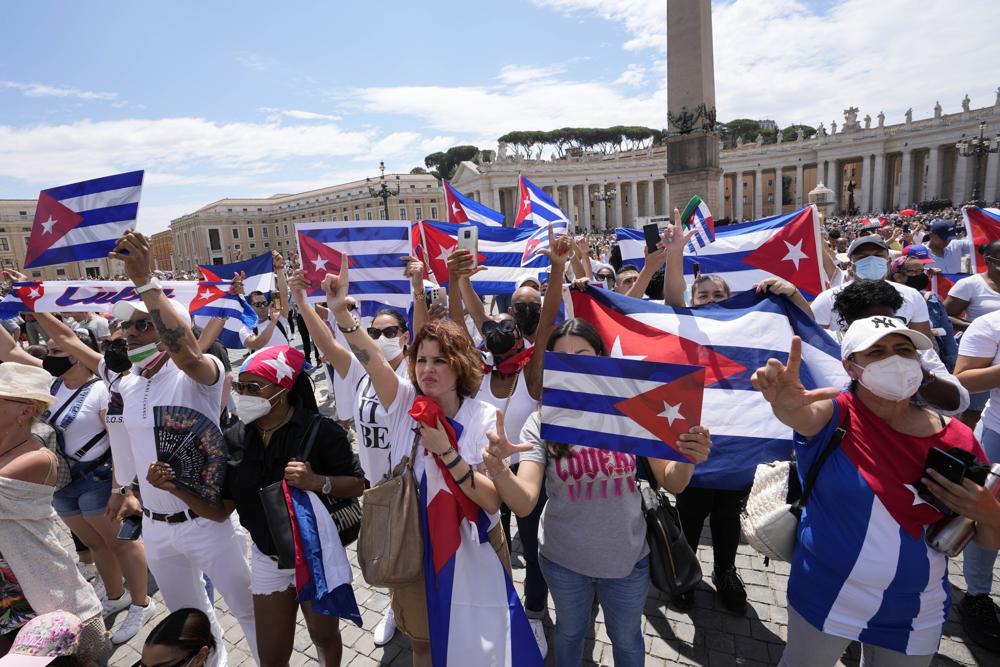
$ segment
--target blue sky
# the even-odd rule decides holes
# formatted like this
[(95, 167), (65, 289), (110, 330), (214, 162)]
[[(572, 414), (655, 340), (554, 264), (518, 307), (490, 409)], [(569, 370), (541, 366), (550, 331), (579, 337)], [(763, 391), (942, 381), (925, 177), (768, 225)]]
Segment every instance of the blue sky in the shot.
[[(496, 136), (513, 129), (547, 129), (568, 125), (665, 124), (665, 2), (654, 0), (507, 0), (503, 2), (390, 2), (325, 2), (6, 2), (4, 43), (0, 71), (0, 198), (33, 198), (41, 188), (136, 168), (148, 170), (139, 227), (147, 232), (165, 228), (170, 219), (219, 198), (300, 191), (375, 174), (380, 158), (391, 171), (407, 172), (428, 153), (465, 142), (495, 149)], [(967, 92), (976, 107), (992, 104), (1000, 80), (987, 80), (1000, 60), (1000, 47), (987, 31), (967, 30), (970, 25), (997, 24), (1000, 6), (995, 0), (926, 1), (912, 20), (913, 4), (904, 0), (771, 0), (734, 0), (713, 3), (718, 117), (774, 118), (780, 124), (842, 121), (842, 110), (854, 104), (873, 116), (883, 109), (893, 123), (911, 106), (917, 119), (928, 116), (936, 99), (951, 113)]]

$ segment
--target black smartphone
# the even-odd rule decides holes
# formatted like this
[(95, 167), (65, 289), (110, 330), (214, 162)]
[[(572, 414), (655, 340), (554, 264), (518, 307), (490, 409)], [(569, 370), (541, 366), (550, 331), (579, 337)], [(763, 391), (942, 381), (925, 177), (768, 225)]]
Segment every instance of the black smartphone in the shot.
[[(929, 451), (924, 468), (934, 470), (952, 483), (961, 484), (964, 479), (967, 467), (966, 462), (955, 456), (936, 447), (932, 447)], [(930, 492), (919, 480), (915, 485), (918, 491), (918, 496), (947, 516), (954, 514), (944, 503)]]
[(657, 250), (657, 246), (660, 241), (660, 234), (658, 226), (656, 223), (650, 223), (643, 226), (643, 232), (646, 243), (647, 251), (651, 253)]
[(123, 520), (122, 526), (117, 535), (118, 540), (135, 541), (141, 536), (142, 524), (142, 516), (130, 516)]

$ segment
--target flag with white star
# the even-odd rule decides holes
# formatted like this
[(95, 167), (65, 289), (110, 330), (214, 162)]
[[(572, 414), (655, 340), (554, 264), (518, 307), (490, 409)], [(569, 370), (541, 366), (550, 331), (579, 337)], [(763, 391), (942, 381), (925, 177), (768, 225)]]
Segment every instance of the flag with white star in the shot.
[(125, 232), (135, 228), (144, 172), (140, 170), (46, 189), (40, 192), (26, 252), (24, 268), (34, 268), (83, 260), (105, 258)]
[[(696, 262), (701, 274), (718, 274), (727, 282), (733, 294), (749, 290), (766, 278), (779, 277), (792, 283), (810, 300), (826, 288), (828, 280), (823, 269), (817, 211), (811, 206), (790, 213), (739, 224), (714, 227), (713, 241), (694, 250), (693, 239), (685, 250), (684, 274), (694, 277)], [(642, 230), (617, 228), (616, 234), (624, 263), (643, 267), (645, 242)]]
[(541, 436), (547, 440), (585, 446), (662, 459), (685, 460), (678, 447), (679, 436), (700, 423), (705, 382), (705, 368), (701, 366), (674, 364), (609, 357), (545, 352), (541, 423)]

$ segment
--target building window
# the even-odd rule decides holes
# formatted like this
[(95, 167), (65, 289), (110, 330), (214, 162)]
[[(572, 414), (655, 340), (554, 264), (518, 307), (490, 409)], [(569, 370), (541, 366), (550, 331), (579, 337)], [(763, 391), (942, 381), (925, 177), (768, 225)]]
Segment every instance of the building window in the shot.
[(247, 231), (248, 231), (248, 238), (251, 239), (255, 238), (254, 234), (254, 230), (251, 226)]
[(234, 249), (236, 250), (240, 250), (241, 248), (241, 244), (237, 243), (238, 244), (234, 244)]
[[(274, 227), (274, 236), (277, 237), (279, 236), (279, 227), (280, 226), (276, 225)], [(287, 233), (287, 224), (286, 226), (286, 235)]]
[(218, 251), (222, 250), (220, 234), (218, 229), (209, 229), (208, 231), (210, 248), (214, 251)]
[(372, 211), (370, 209), (366, 211), (366, 219), (370, 221), (371, 220), (373, 219), (372, 215)]
[(432, 206), (431, 209), (431, 219), (436, 220), (438, 219), (438, 207), (436, 206)]
[(233, 212), (233, 209), (228, 207), (227, 212)]
[(343, 216), (343, 221), (349, 221), (349, 217), (347, 213), (344, 213)]
[(33, 271), (32, 273), (32, 277), (35, 278), (42, 278), (42, 276), (41, 272), (37, 271)]
[(419, 207), (415, 207), (414, 211), (415, 217), (417, 220), (421, 220), (423, 217), (423, 212), (422, 207), (417, 206)]
[(398, 211), (400, 220), (406, 220), (407, 218), (407, 211), (405, 207), (399, 207)]
[(270, 243), (266, 242), (263, 245), (263, 246), (265, 249), (269, 249), (270, 247)]
[(233, 228), (232, 231), (232, 238), (237, 241), (240, 237), (239, 230), (239, 228)]
[(249, 245), (250, 249), (256, 249), (256, 243), (250, 243)]
[(26, 216), (27, 214), (27, 212), (25, 211), (19, 211), (19, 215), (22, 216)]
[(354, 214), (354, 220), (356, 221), (360, 221), (360, 213), (356, 211)]
[(284, 234), (287, 236), (289, 232), (288, 231), (288, 226), (286, 223), (284, 226)]
[(56, 270), (56, 274), (60, 276), (62, 276), (66, 275), (65, 269), (59, 268), (57, 269)]
[(262, 227), (262, 235), (265, 239), (269, 237), (269, 229), (266, 227)]
[(4, 238), (0, 238), (0, 251), (5, 251), (5, 252), (10, 250), (9, 242), (8, 239)]

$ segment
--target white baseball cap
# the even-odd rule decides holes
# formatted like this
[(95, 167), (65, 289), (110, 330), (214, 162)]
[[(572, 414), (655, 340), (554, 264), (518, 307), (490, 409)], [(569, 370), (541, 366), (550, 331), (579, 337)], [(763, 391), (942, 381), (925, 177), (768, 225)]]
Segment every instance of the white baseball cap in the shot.
[(866, 350), (883, 338), (888, 335), (897, 334), (907, 336), (918, 350), (932, 349), (932, 343), (924, 334), (906, 327), (899, 319), (889, 316), (873, 316), (866, 318), (855, 320), (846, 331), (841, 341), (841, 359), (847, 359), (851, 354)]
[[(136, 300), (125, 300), (116, 302), (112, 309), (112, 314), (114, 318), (120, 321), (130, 320), (135, 312), (139, 312), (147, 315), (149, 311), (147, 305), (140, 299)], [(191, 318), (187, 308), (177, 300), (169, 297), (168, 301), (185, 323), (191, 327)]]

